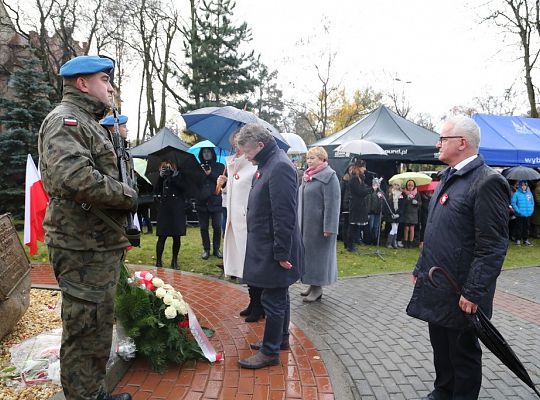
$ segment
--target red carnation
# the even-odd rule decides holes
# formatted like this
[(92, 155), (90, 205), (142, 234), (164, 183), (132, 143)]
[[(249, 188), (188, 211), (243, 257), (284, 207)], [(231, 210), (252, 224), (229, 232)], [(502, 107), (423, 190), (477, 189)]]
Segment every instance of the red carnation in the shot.
[(178, 327), (181, 328), (189, 328), (189, 320), (187, 319), (185, 319), (179, 322), (178, 323)]

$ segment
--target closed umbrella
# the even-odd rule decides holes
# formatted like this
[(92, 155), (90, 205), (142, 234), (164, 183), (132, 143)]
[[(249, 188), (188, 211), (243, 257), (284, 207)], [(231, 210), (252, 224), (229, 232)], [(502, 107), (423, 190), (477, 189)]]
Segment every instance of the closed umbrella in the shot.
[(398, 183), (402, 185), (408, 181), (413, 180), (417, 186), (425, 185), (431, 183), (432, 178), (427, 175), (422, 173), (412, 172), (407, 172), (398, 174), (391, 177), (389, 181), (390, 184)]
[[(484, 345), (520, 379), (528, 386), (540, 397), (540, 393), (536, 387), (527, 371), (517, 356), (504, 338), (487, 317), (482, 310), (478, 306), (477, 313), (468, 316), (469, 320), (474, 328), (477, 335)], [(433, 275), (437, 272), (443, 274), (457, 294), (461, 294), (461, 291), (457, 283), (447, 270), (440, 267), (432, 267), (429, 272), (429, 282), (436, 288), (438, 287)]]
[(186, 128), (209, 140), (218, 147), (229, 150), (230, 146), (229, 137), (247, 123), (256, 123), (261, 125), (269, 132), (273, 135), (277, 142), (278, 146), (286, 151), (289, 147), (286, 141), (280, 133), (269, 123), (259, 118), (253, 113), (230, 106), (222, 107), (207, 107), (195, 110), (182, 115), (186, 123)]

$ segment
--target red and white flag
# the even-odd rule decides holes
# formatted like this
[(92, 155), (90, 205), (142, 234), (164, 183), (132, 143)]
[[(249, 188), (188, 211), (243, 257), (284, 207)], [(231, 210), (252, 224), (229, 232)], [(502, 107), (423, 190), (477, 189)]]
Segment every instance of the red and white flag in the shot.
[(25, 208), (24, 231), (24, 244), (30, 248), (29, 253), (33, 256), (37, 251), (37, 241), (44, 241), (44, 233), (43, 222), (48, 201), (48, 197), (44, 189), (39, 172), (36, 167), (30, 154), (28, 153), (26, 169), (25, 194)]

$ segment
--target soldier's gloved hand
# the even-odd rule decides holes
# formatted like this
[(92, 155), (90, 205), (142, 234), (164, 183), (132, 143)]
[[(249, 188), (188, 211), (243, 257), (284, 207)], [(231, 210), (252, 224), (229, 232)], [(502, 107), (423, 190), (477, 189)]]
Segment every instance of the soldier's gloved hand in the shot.
[(138, 195), (137, 191), (136, 191), (127, 184), (121, 182), (122, 186), (123, 192), (126, 202), (126, 209), (133, 210), (134, 210), (135, 213), (137, 209), (138, 199)]

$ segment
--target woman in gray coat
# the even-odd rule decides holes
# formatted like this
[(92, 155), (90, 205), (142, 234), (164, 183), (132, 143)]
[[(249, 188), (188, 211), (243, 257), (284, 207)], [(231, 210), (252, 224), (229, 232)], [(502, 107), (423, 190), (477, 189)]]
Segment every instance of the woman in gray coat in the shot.
[(302, 295), (307, 297), (303, 300), (308, 303), (322, 299), (322, 286), (329, 285), (337, 281), (337, 267), (336, 244), (339, 223), (340, 203), (340, 185), (335, 171), (329, 167), (327, 162), (328, 156), (323, 147), (314, 147), (309, 150), (306, 157), (308, 168), (304, 173), (301, 186), (299, 190), (299, 208), (298, 213), (305, 252), (305, 267), (301, 282), (310, 286)]

